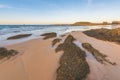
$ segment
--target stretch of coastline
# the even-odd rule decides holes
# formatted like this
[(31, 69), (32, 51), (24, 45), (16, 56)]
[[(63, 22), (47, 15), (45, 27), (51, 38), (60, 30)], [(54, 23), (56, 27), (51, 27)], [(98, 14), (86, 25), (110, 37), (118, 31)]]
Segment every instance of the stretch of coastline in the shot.
[[(46, 25), (42, 26), (44, 25), (0, 25), (0, 47), (1, 47), (14, 44), (25, 42), (32, 39), (37, 39), (42, 37), (40, 35), (45, 33), (52, 32), (56, 32), (58, 36), (60, 35), (74, 31), (82, 31), (91, 29), (95, 29), (104, 27), (107, 28), (111, 28), (111, 26), (57, 26), (53, 25), (55, 26)], [(21, 35), (22, 34), (29, 34), (30, 36), (20, 39), (11, 40), (7, 40), (7, 38), (17, 35)]]
[[(57, 53), (56, 54), (55, 49), (62, 41), (59, 43), (57, 43), (53, 48), (52, 46), (52, 42), (55, 38), (46, 39), (46, 40), (40, 38), (31, 40), (25, 42), (12, 45), (6, 46), (7, 49), (13, 49), (18, 51), (19, 53), (20, 54), (15, 57), (14, 57), (9, 60), (1, 60), (0, 67), (0, 80), (56, 80), (56, 75), (57, 75), (56, 71), (60, 64), (59, 65), (60, 58), (63, 54), (63, 51), (61, 51)], [(75, 39), (76, 39), (74, 43), (78, 46), (80, 46), (81, 43), (89, 43), (95, 48), (104, 54), (108, 56), (106, 57), (111, 61), (115, 62), (117, 65), (114, 66), (109, 64), (101, 64), (94, 59), (95, 58), (91, 55), (86, 51), (85, 51), (87, 54), (86, 59), (88, 64), (90, 68), (90, 72), (87, 76), (86, 80), (119, 80), (120, 78), (119, 73), (120, 75), (120, 62), (119, 58), (120, 54), (119, 55), (120, 50), (120, 46), (117, 44), (113, 42), (104, 41), (93, 38), (86, 35), (80, 31), (76, 31), (74, 32), (68, 33), (61, 37), (59, 38), (64, 40), (70, 33)], [(6, 76), (7, 74), (7, 78)]]

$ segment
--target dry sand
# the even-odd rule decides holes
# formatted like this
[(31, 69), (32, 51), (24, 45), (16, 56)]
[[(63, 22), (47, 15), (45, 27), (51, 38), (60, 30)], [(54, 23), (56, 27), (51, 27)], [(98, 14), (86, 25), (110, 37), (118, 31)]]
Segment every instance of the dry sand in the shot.
[(51, 38), (50, 40), (46, 40), (36, 39), (37, 40), (33, 40), (19, 44), (14, 45), (10, 46), (7, 47), (10, 49), (11, 49), (11, 48), (19, 51), (23, 54), (21, 55), (16, 58), (12, 60), (2, 62), (0, 65), (0, 80), (55, 80), (56, 74), (56, 70), (58, 67), (59, 57), (63, 54), (59, 53), (55, 54), (57, 53), (55, 53), (54, 48), (51, 47)]
[[(36, 40), (31, 40), (23, 43), (9, 46), (6, 46), (10, 49), (14, 49), (17, 50), (22, 54), (13, 59), (5, 61), (1, 63), (0, 64), (0, 80), (55, 80), (56, 74), (56, 69), (58, 68), (59, 64), (59, 59), (62, 54), (62, 52), (60, 52), (56, 54), (54, 48), (51, 47), (51, 42), (53, 39), (46, 40), (38, 39), (34, 39)], [(118, 63), (117, 64), (116, 66), (108, 65), (110, 64), (104, 65), (103, 65), (99, 63), (94, 59), (89, 56), (89, 52), (86, 51), (88, 55), (87, 56), (87, 60), (89, 64), (91, 72), (90, 73), (88, 76), (87, 80), (120, 80), (120, 75), (119, 77), (120, 71), (120, 45), (110, 42), (103, 41), (95, 39), (96, 38), (89, 37), (80, 32), (72, 32), (71, 34), (80, 42), (86, 42), (90, 43), (93, 47), (97, 49), (101, 52), (107, 55), (110, 60), (110, 61)]]

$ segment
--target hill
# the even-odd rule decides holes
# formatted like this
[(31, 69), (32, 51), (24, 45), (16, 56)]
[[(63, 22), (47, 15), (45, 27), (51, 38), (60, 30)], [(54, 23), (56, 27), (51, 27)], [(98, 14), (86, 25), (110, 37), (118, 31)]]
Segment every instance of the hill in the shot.
[(104, 25), (110, 25), (110, 23), (106, 22), (101, 23), (97, 23), (85, 22), (77, 22), (71, 25), (74, 26), (91, 26)]

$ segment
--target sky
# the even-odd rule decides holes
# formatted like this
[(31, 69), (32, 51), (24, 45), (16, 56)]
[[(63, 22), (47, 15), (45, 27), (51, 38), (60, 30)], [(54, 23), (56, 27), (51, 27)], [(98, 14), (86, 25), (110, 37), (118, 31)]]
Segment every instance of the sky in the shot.
[(110, 21), (120, 21), (120, 0), (0, 0), (0, 24), (69, 24), (80, 21), (101, 22), (104, 21), (112, 22)]

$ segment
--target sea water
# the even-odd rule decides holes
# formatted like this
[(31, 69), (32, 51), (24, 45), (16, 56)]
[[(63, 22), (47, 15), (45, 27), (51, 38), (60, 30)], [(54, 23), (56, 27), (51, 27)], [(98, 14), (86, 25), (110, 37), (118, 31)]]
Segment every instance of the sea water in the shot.
[[(0, 47), (9, 45), (18, 43), (30, 40), (32, 39), (36, 39), (41, 37), (40, 35), (45, 33), (56, 32), (58, 36), (63, 34), (72, 32), (73, 31), (83, 31), (91, 29), (94, 29), (101, 28), (101, 26), (57, 26), (53, 25), (55, 26), (49, 25), (0, 25)], [(33, 34), (30, 36), (25, 38), (13, 40), (7, 40), (7, 38), (13, 36), (18, 35), (21, 34)], [(105, 26), (108, 27), (110, 26)]]

